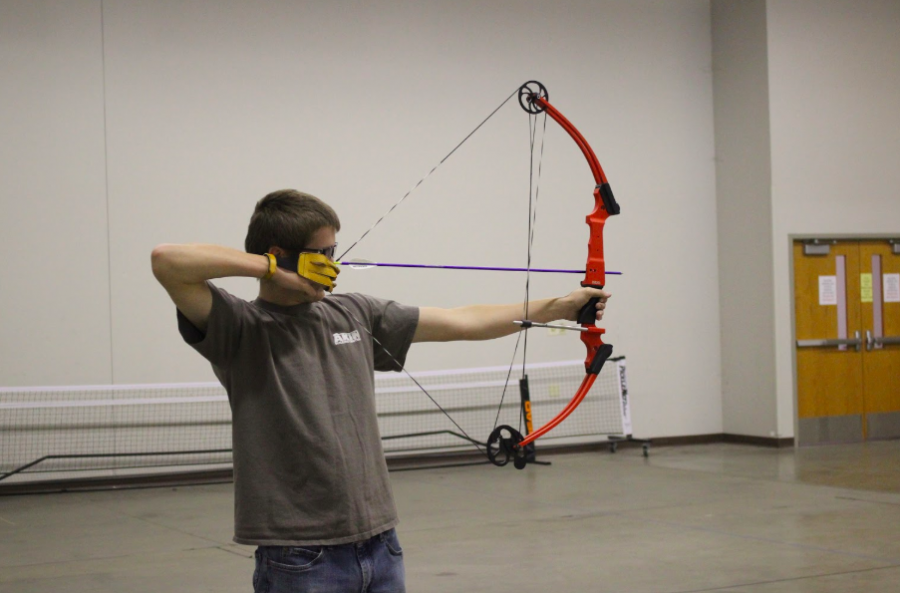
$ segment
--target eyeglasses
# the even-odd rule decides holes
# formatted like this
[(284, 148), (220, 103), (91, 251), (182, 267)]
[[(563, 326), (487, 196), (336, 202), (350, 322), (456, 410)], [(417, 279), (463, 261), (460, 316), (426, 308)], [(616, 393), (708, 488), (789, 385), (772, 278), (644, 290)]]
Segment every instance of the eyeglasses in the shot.
[(319, 249), (309, 248), (304, 248), (300, 249), (300, 253), (316, 253), (321, 254), (325, 256), (329, 259), (333, 261), (336, 251), (338, 243), (336, 243), (328, 247)]

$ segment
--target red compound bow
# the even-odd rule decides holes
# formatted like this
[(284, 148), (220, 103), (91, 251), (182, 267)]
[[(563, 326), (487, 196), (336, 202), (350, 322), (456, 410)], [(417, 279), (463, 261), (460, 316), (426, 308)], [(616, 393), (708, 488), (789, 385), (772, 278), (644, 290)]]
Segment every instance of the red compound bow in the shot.
[[(605, 174), (591, 147), (576, 127), (548, 101), (548, 93), (544, 85), (536, 81), (529, 81), (520, 87), (518, 94), (520, 106), (531, 115), (545, 112), (565, 130), (582, 151), (591, 169), (596, 184), (593, 190), (594, 208), (586, 218), (590, 232), (585, 276), (580, 285), (587, 287), (604, 288), (605, 284), (605, 264), (603, 242), (603, 229), (607, 218), (620, 212)], [(605, 362), (612, 354), (612, 345), (603, 343), (602, 338), (605, 330), (596, 326), (595, 321), (597, 298), (592, 298), (581, 310), (577, 320), (582, 341), (588, 350), (585, 365), (586, 374), (577, 392), (565, 408), (543, 426), (523, 437), (516, 429), (506, 425), (496, 427), (488, 439), (488, 457), (496, 465), (505, 465), (512, 459), (517, 468), (522, 469), (527, 463), (526, 447), (556, 427), (576, 409), (590, 390)], [(526, 320), (521, 325), (526, 328), (539, 325)]]
[[(347, 254), (414, 191), (469, 138), (479, 129), (504, 105), (518, 93), (519, 103), (532, 117), (545, 112), (566, 131), (581, 149), (590, 167), (595, 181), (593, 211), (585, 218), (590, 230), (585, 276), (580, 285), (587, 287), (604, 288), (606, 275), (603, 244), (603, 228), (608, 217), (619, 213), (619, 209), (604, 173), (591, 147), (580, 133), (548, 100), (548, 94), (544, 85), (536, 81), (529, 81), (514, 92), (440, 161), (437, 165), (396, 203), (337, 259), (343, 261)], [(581, 309), (577, 321), (579, 326), (562, 326), (581, 331), (581, 339), (587, 349), (585, 364), (586, 374), (578, 390), (566, 407), (542, 427), (524, 436), (517, 430), (507, 425), (496, 426), (486, 444), (469, 437), (461, 427), (411, 374), (397, 361), (398, 368), (406, 373), (453, 423), (462, 434), (453, 433), (480, 448), (485, 447), (489, 460), (497, 466), (506, 465), (511, 459), (519, 470), (530, 462), (528, 445), (545, 435), (569, 416), (587, 396), (605, 362), (612, 355), (612, 346), (601, 341), (605, 330), (595, 325), (597, 298), (593, 298)], [(525, 320), (519, 323), (525, 328), (544, 325)]]

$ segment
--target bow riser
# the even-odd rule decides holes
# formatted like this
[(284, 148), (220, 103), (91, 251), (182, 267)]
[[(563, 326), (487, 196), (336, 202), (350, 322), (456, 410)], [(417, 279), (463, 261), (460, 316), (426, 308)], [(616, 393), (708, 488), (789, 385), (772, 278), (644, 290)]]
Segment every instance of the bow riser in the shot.
[(595, 208), (585, 219), (589, 227), (590, 234), (585, 276), (581, 286), (588, 286), (602, 289), (605, 285), (605, 262), (603, 246), (603, 230), (609, 214), (604, 205), (600, 190), (598, 187), (594, 190)]

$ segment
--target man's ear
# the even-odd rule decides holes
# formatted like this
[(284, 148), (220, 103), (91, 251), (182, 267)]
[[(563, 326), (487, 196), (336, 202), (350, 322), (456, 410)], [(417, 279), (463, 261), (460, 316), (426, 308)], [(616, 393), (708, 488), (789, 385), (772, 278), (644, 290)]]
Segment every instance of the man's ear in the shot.
[(279, 247), (275, 246), (270, 246), (268, 252), (277, 257), (284, 257), (290, 255), (287, 251)]

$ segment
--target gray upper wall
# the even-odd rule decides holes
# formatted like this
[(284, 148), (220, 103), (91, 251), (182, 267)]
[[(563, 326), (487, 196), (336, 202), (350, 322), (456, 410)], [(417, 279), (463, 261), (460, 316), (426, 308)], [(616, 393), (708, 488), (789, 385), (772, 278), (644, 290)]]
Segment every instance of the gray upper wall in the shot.
[(0, 183), (0, 315), (0, 386), (109, 383), (113, 367), (111, 339), (109, 231), (107, 208), (103, 62), (100, 3), (96, 2), (0, 2)]

